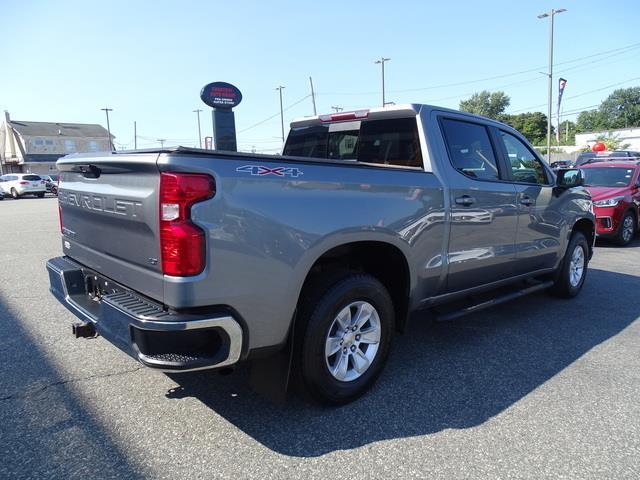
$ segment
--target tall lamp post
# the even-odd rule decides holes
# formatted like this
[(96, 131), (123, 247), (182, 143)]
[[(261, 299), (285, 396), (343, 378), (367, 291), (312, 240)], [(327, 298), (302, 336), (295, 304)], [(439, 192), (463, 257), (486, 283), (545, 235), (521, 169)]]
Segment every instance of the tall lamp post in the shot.
[(550, 162), (551, 158), (551, 124), (552, 100), (553, 78), (553, 56), (554, 34), (554, 15), (560, 13), (567, 11), (563, 8), (558, 9), (552, 9), (550, 12), (546, 12), (537, 16), (540, 19), (550, 17), (550, 28), (549, 51), (549, 61), (548, 82), (548, 111), (547, 134), (547, 161)]
[(283, 109), (283, 103), (282, 90), (286, 87), (282, 86), (278, 86), (275, 90), (279, 91), (280, 110), (281, 128), (281, 135), (282, 141), (284, 144), (284, 130)]
[(201, 130), (200, 115), (201, 109), (197, 109), (192, 111), (197, 114), (198, 133), (199, 143), (199, 148), (202, 149), (202, 141)]
[(374, 63), (376, 64), (380, 64), (381, 66), (382, 80), (382, 104), (383, 108), (386, 104), (385, 93), (385, 62), (392, 60), (389, 58), (381, 57), (380, 59), (375, 61)]
[(109, 150), (111, 151), (113, 150), (113, 146), (111, 138), (110, 128), (109, 117), (109, 112), (114, 110), (113, 109), (105, 107), (100, 110), (105, 111), (107, 124), (108, 136)]

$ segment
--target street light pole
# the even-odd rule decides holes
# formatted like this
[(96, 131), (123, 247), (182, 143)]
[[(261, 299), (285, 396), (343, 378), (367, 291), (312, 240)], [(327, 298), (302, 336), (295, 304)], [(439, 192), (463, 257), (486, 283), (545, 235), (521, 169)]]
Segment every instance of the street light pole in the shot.
[(382, 78), (382, 104), (383, 108), (386, 104), (385, 93), (385, 62), (392, 60), (389, 58), (381, 57), (380, 60), (375, 61), (374, 63), (376, 64), (380, 64), (381, 66)]
[(109, 112), (114, 110), (113, 109), (105, 107), (100, 110), (105, 111), (107, 124), (108, 136), (109, 150), (113, 152), (113, 145), (111, 139), (110, 127), (109, 116)]
[(279, 91), (280, 108), (281, 126), (281, 133), (282, 141), (284, 144), (284, 130), (283, 109), (283, 105), (282, 90), (286, 87), (282, 86), (280, 86), (275, 89)]
[(560, 9), (553, 9), (549, 12), (544, 13), (537, 16), (540, 19), (550, 17), (550, 28), (549, 53), (548, 88), (548, 110), (547, 133), (547, 161), (550, 162), (551, 158), (551, 123), (552, 101), (553, 79), (553, 56), (554, 34), (554, 18), (555, 14), (561, 13), (566, 11), (566, 9), (562, 8)]
[(199, 148), (202, 149), (202, 139), (201, 132), (200, 115), (201, 109), (197, 109), (192, 111), (197, 114), (198, 132), (199, 144)]
[(158, 143), (159, 141), (161, 145), (161, 149), (165, 148), (164, 147), (164, 141), (165, 143), (166, 139), (157, 139)]

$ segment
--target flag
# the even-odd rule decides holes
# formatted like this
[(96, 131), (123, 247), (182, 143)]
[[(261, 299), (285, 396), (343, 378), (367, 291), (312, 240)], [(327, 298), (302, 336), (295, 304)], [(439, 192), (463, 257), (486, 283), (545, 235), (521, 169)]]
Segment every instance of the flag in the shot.
[(567, 80), (559, 77), (559, 84), (557, 110), (557, 118), (556, 139), (559, 145), (560, 142), (560, 110), (561, 102), (565, 86), (566, 86)]

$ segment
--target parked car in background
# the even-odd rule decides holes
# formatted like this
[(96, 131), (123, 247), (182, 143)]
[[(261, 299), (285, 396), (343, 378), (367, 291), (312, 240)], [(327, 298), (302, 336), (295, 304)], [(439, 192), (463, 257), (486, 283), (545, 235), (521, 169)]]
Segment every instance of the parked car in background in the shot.
[(556, 171), (562, 168), (572, 168), (574, 163), (573, 160), (560, 160), (558, 161), (552, 162), (550, 165), (553, 170)]
[(640, 162), (635, 160), (619, 160), (621, 161), (593, 162), (582, 165), (583, 178), (585, 188), (591, 193), (596, 217), (596, 233), (598, 237), (610, 238), (620, 245), (628, 245), (637, 234), (640, 217)]
[(576, 158), (575, 166), (579, 166), (592, 161), (605, 160), (625, 160), (630, 158), (635, 158), (640, 160), (640, 152), (623, 150), (613, 150), (615, 151), (592, 152), (583, 152)]
[(58, 188), (53, 187), (57, 184), (59, 176), (57, 175), (41, 175), (41, 177), (45, 182), (46, 191), (49, 192), (54, 193), (53, 190)]
[(46, 187), (45, 182), (39, 175), (18, 173), (13, 173), (0, 176), (0, 186), (5, 194), (11, 195), (15, 200), (25, 195), (34, 195), (40, 198), (44, 197), (46, 192)]

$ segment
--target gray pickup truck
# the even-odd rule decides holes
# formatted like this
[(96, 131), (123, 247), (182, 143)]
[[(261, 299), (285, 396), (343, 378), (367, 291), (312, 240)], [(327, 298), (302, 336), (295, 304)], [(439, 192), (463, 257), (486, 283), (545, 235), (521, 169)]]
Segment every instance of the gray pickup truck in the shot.
[(101, 336), (147, 366), (171, 373), (225, 367), (249, 360), (261, 380), (272, 379), (285, 389), (291, 379), (317, 401), (339, 404), (351, 401), (368, 390), (382, 371), (395, 332), (404, 330), (409, 317), (448, 320), (543, 288), (563, 297), (574, 297), (583, 286), (594, 240), (594, 218), (590, 196), (581, 186), (580, 170), (553, 172), (518, 132), (503, 124), (477, 116), (431, 106), (413, 104), (304, 118), (292, 123), (282, 157), (184, 148), (70, 155), (58, 161), (60, 223), (64, 256), (47, 261), (52, 294), (81, 320), (72, 326), (76, 336)]

